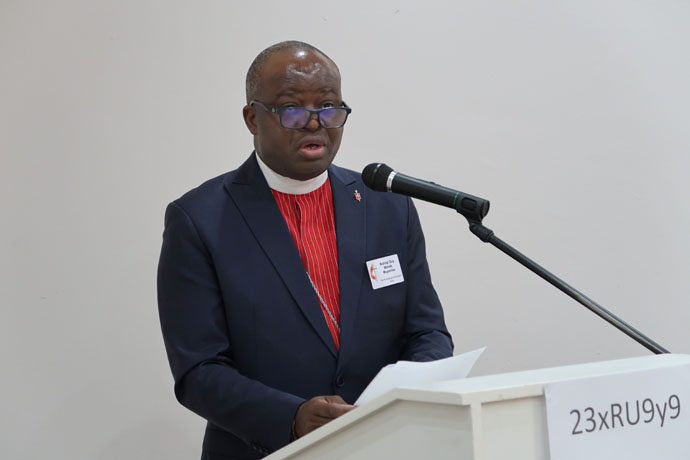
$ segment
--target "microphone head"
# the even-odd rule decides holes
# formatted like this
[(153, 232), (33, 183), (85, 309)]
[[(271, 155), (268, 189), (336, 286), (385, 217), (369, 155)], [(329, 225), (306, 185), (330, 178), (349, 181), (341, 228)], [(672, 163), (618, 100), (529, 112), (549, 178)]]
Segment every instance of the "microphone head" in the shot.
[(388, 178), (393, 169), (385, 164), (381, 163), (372, 163), (367, 165), (362, 172), (362, 178), (365, 185), (376, 191), (381, 191), (385, 192), (388, 191), (386, 186)]

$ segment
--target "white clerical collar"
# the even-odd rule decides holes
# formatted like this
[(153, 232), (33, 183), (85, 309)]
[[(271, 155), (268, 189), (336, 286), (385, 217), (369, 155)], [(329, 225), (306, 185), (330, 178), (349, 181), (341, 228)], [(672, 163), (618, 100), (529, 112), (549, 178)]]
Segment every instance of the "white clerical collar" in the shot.
[(270, 188), (279, 192), (288, 194), (301, 195), (306, 194), (318, 189), (325, 183), (328, 178), (328, 172), (326, 171), (316, 177), (303, 181), (298, 180), (286, 177), (278, 174), (267, 166), (262, 160), (259, 155), (255, 151), (255, 156), (259, 166)]

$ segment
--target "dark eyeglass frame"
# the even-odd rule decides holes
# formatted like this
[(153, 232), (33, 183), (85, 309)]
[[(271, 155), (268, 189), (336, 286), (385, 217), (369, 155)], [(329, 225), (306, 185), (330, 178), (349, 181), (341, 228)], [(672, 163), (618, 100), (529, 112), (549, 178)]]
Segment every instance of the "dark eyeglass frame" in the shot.
[[(250, 106), (258, 105), (265, 110), (272, 113), (276, 113), (279, 117), (280, 123), (283, 128), (290, 129), (302, 129), (306, 127), (311, 120), (313, 115), (317, 114), (317, 121), (320, 127), (327, 129), (336, 129), (344, 126), (352, 109), (343, 101), (343, 107), (328, 107), (317, 109), (310, 109), (303, 107), (296, 107), (292, 106), (288, 107), (272, 107), (256, 100), (251, 100), (249, 103)], [(309, 112), (309, 115), (306, 119), (306, 121), (303, 126), (297, 127), (288, 127), (283, 124), (282, 114), (288, 110), (294, 110), (299, 109)], [(321, 120), (321, 113), (326, 110), (331, 110), (334, 109), (343, 109), (347, 112), (345, 118), (341, 124), (336, 126), (325, 126)]]

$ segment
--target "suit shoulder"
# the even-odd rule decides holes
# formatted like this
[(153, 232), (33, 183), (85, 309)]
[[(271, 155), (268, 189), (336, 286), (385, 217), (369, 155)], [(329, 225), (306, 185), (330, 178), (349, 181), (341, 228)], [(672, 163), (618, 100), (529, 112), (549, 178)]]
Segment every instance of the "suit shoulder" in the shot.
[(195, 200), (202, 199), (219, 192), (223, 190), (224, 184), (228, 179), (232, 181), (232, 177), (236, 171), (231, 171), (219, 175), (213, 178), (207, 180), (190, 190), (174, 201), (180, 203), (187, 203)]
[(223, 206), (228, 197), (225, 188), (225, 184), (232, 181), (237, 170), (233, 170), (210, 179), (190, 190), (172, 202), (190, 216), (200, 213), (204, 214), (211, 211), (216, 210), (219, 206)]

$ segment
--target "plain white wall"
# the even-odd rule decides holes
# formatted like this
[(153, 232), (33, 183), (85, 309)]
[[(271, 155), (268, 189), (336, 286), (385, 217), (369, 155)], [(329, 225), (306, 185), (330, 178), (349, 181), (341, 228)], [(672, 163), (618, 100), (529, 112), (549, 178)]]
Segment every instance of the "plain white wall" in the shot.
[[(690, 352), (688, 332), (690, 288), (690, 215), (687, 176), (690, 164), (690, 4), (684, 1), (397, 1), (303, 2), (0, 0), (0, 248), (0, 363), (0, 457), (10, 459), (185, 459), (198, 457), (204, 422), (176, 403), (158, 324), (155, 279), (165, 204), (204, 180), (238, 166), (251, 152), (251, 139), (242, 122), (245, 71), (262, 48), (284, 39), (300, 39), (315, 44), (335, 59), (343, 72), (343, 94), (353, 110), (336, 163), (358, 170), (372, 161), (383, 161), (398, 170), (490, 199), (493, 205), (485, 223), (503, 238), (676, 353)], [(433, 275), (459, 352), (488, 344), (474, 375), (642, 355), (647, 351), (470, 233), (463, 219), (449, 210), (419, 202)]]

